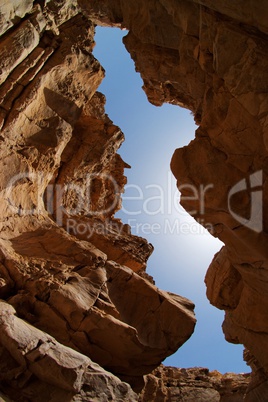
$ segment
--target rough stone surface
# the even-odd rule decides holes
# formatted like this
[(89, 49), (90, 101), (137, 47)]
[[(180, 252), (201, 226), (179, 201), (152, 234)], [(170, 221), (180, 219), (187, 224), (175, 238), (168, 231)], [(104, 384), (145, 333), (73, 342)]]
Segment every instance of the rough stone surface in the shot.
[[(17, 401), (88, 401), (107, 401), (111, 400), (126, 401), (133, 401), (137, 400), (136, 396), (127, 384), (123, 383), (116, 377), (106, 371), (87, 357), (59, 343), (53, 338), (17, 317), (15, 309), (8, 303), (0, 301), (0, 336), (1, 372), (0, 377), (1, 383), (5, 385), (5, 392), (9, 394), (11, 398)], [(18, 386), (22, 390), (18, 395)]]
[[(193, 304), (185, 298), (158, 290), (145, 272), (146, 262), (153, 249), (146, 240), (131, 235), (129, 228), (113, 217), (121, 204), (120, 196), (126, 182), (123, 171), (127, 166), (116, 152), (125, 137), (104, 113), (104, 96), (96, 92), (105, 72), (92, 54), (94, 43), (94, 24), (123, 27), (129, 30), (125, 43), (144, 81), (144, 89), (150, 102), (157, 105), (167, 102), (191, 109), (198, 127), (196, 137), (188, 146), (175, 151), (171, 165), (182, 193), (181, 204), (225, 243), (210, 265), (206, 278), (208, 299), (217, 307), (226, 311), (223, 328), (227, 341), (246, 345), (245, 360), (252, 367), (253, 375), (245, 398), (247, 402), (268, 400), (267, 253), (267, 143), (267, 90), (268, 82), (267, 57), (268, 9), (264, 0), (256, 4), (251, 1), (173, 0), (130, 0), (24, 1), (1, 1), (0, 18), (0, 173), (0, 257), (0, 310), (1, 390), (4, 400), (28, 401), (133, 400), (138, 398), (126, 384), (104, 370), (108, 370), (131, 384), (137, 390), (142, 388), (144, 374), (148, 374), (188, 339), (194, 328)], [(190, 400), (241, 401), (248, 378), (231, 375), (226, 377), (199, 369), (185, 371), (160, 368), (145, 378), (145, 387), (141, 395), (143, 401)], [(204, 208), (200, 208), (200, 200), (189, 198), (189, 186), (205, 186)]]
[(146, 240), (132, 235), (129, 227), (113, 217), (121, 205), (121, 197), (126, 181), (123, 170), (128, 166), (116, 152), (124, 139), (122, 131), (109, 120), (104, 111), (105, 97), (96, 91), (104, 75), (104, 71), (92, 54), (94, 43), (94, 25), (89, 15), (83, 15), (75, 2), (51, 1), (20, 5), (7, 1), (1, 12), (1, 28), (5, 32), (0, 43), (1, 67), (0, 92), (1, 109), (0, 166), (1, 170), (0, 253), (1, 381), (0, 390), (12, 400), (21, 401), (136, 400), (137, 396), (124, 381), (129, 381), (137, 390), (143, 386), (143, 375), (151, 372), (169, 355), (175, 352), (192, 334), (195, 324), (192, 302), (182, 297), (159, 290), (145, 272), (146, 262), (154, 248)]
[[(215, 235), (226, 244), (210, 265), (206, 279), (208, 297), (214, 305), (226, 311), (223, 327), (226, 339), (231, 342), (244, 344), (253, 358), (248, 360), (255, 371), (254, 383), (247, 396), (247, 400), (266, 400), (268, 365), (267, 344), (268, 340), (267, 323), (267, 215), (264, 210), (267, 203), (267, 85), (268, 81), (267, 70), (267, 6), (261, 1), (255, 8), (251, 2), (219, 2), (194, 0), (190, 1), (152, 0), (145, 2), (112, 1), (110, 9), (106, 12), (107, 2), (99, 2), (79, 0), (85, 11), (91, 11), (96, 21), (107, 23), (107, 17), (115, 24), (121, 24), (131, 30), (124, 41), (144, 81), (144, 89), (150, 102), (157, 105), (167, 102), (185, 107), (191, 110), (198, 125), (195, 139), (186, 147), (176, 150), (172, 159), (171, 167), (182, 193), (181, 204)], [(189, 184), (196, 189), (206, 188), (203, 204), (205, 208), (201, 208), (200, 202), (189, 189)]]
[(236, 375), (231, 373), (227, 373), (223, 375), (216, 371), (211, 372), (205, 368), (180, 369), (178, 368), (161, 366), (145, 378), (145, 386), (139, 397), (139, 401), (173, 402), (177, 401), (190, 402), (198, 401), (199, 402), (240, 402), (244, 401), (244, 397), (249, 381), (249, 374), (244, 374)]

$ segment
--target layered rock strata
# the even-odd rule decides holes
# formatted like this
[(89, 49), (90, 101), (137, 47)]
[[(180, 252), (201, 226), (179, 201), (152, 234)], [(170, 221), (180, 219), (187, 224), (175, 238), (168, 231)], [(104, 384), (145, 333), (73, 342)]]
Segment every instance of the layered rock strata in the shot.
[[(255, 372), (255, 380), (247, 400), (258, 401), (267, 398), (268, 355), (266, 351), (268, 342), (267, 325), (267, 220), (265, 209), (267, 202), (267, 79), (267, 31), (267, 4), (261, 0), (255, 7), (250, 1), (240, 2), (214, 2), (205, 0), (177, 1), (167, 0), (142, 2), (115, 1), (102, 3), (80, 0), (85, 12), (91, 12), (99, 23), (124, 26), (130, 30), (124, 41), (144, 82), (144, 89), (150, 102), (157, 105), (167, 102), (191, 109), (198, 127), (195, 139), (186, 147), (176, 150), (172, 159), (171, 166), (182, 194), (181, 203), (200, 222), (225, 243), (210, 265), (206, 278), (208, 298), (215, 306), (226, 311), (223, 327), (226, 339), (231, 342), (244, 344), (250, 355), (249, 361)], [(193, 188), (198, 191), (199, 197), (194, 196)], [(258, 383), (262, 392), (258, 393)]]
[(216, 371), (211, 372), (207, 369), (203, 368), (181, 369), (161, 366), (152, 373), (146, 376), (145, 386), (139, 398), (140, 401), (175, 402), (179, 401), (188, 402), (196, 401), (209, 402), (240, 402), (244, 401), (244, 397), (249, 383), (249, 374), (238, 374), (227, 373), (223, 375)]
[[(96, 91), (105, 73), (92, 54), (94, 43), (94, 24), (123, 27), (129, 30), (125, 43), (144, 81), (144, 88), (150, 102), (157, 105), (167, 102), (185, 107), (193, 112), (198, 127), (195, 140), (174, 154), (171, 165), (182, 193), (181, 204), (225, 243), (210, 265), (206, 278), (208, 298), (215, 306), (226, 311), (223, 328), (227, 340), (246, 345), (245, 358), (254, 373), (245, 401), (266, 401), (268, 364), (267, 343), (267, 219), (264, 208), (267, 201), (267, 20), (267, 7), (264, 1), (214, 2), (207, 0), (130, 0), (18, 1), (9, 0), (0, 5), (0, 40), (1, 214), (0, 310), (1, 392), (14, 400), (137, 400), (130, 387), (105, 370), (109, 371), (140, 389), (143, 375), (149, 373), (188, 339), (194, 328), (193, 304), (185, 298), (158, 290), (145, 273), (146, 262), (153, 248), (146, 240), (131, 235), (128, 227), (113, 217), (120, 206), (120, 196), (125, 183), (124, 170), (127, 166), (117, 153), (124, 136), (104, 113), (104, 97)], [(173, 373), (161, 370), (146, 378), (142, 400), (178, 398), (178, 391), (168, 391), (169, 377), (181, 378), (195, 390), (181, 395), (182, 400), (201, 400), (240, 401), (245, 389), (245, 377), (233, 377), (228, 392), (224, 387), (224, 377), (202, 373), (177, 371)], [(189, 198), (189, 186), (206, 189), (202, 200)], [(202, 393), (197, 384), (198, 376), (202, 377)], [(242, 387), (235, 393), (240, 379)]]
[(154, 248), (146, 240), (132, 235), (128, 226), (113, 217), (121, 204), (121, 195), (126, 181), (124, 170), (127, 166), (116, 152), (125, 138), (120, 129), (113, 124), (104, 112), (105, 97), (96, 91), (104, 75), (104, 71), (92, 54), (94, 43), (94, 24), (75, 3), (55, 2), (27, 4), (6, 3), (1, 10), (1, 115), (1, 212), (0, 313), (1, 391), (15, 401), (102, 400), (136, 400), (137, 396), (123, 380), (130, 382), (135, 389), (142, 389), (144, 376), (158, 366), (165, 357), (175, 352), (192, 334), (195, 323), (193, 303), (182, 297), (159, 290), (145, 273), (146, 261)]

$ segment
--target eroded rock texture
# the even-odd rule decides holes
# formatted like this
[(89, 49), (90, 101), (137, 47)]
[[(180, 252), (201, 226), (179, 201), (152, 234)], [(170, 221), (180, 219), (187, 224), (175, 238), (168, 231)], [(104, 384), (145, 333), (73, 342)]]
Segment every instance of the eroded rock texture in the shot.
[[(125, 27), (129, 30), (125, 43), (144, 81), (144, 88), (149, 100), (156, 106), (166, 102), (190, 108), (199, 126), (195, 140), (175, 153), (172, 160), (172, 169), (182, 190), (182, 205), (212, 230), (226, 245), (215, 257), (206, 276), (208, 298), (217, 307), (225, 310), (224, 332), (228, 341), (246, 345), (245, 359), (252, 368), (254, 375), (245, 400), (254, 402), (267, 400), (268, 355), (267, 351), (267, 220), (262, 204), (266, 206), (267, 116), (267, 7), (263, 0), (253, 5), (252, 1), (168, 0), (140, 0), (14, 1), (0, 2), (0, 41), (1, 211), (0, 314), (1, 392), (15, 401), (137, 400), (137, 396), (123, 380), (129, 382), (136, 390), (141, 389), (144, 375), (149, 373), (188, 339), (194, 328), (193, 304), (185, 298), (158, 290), (145, 272), (146, 262), (153, 248), (146, 240), (130, 235), (128, 227), (113, 217), (120, 206), (120, 197), (125, 183), (124, 170), (127, 166), (116, 152), (124, 138), (122, 133), (104, 113), (104, 96), (96, 91), (105, 73), (92, 54), (94, 43), (94, 24)], [(226, 401), (242, 401), (248, 379), (242, 376), (224, 377), (199, 369), (187, 371), (161, 369), (145, 378), (146, 385), (140, 396), (141, 400)], [(200, 199), (189, 200), (189, 185), (206, 187), (204, 208), (200, 208)], [(257, 192), (253, 200), (246, 178)]]
[(145, 386), (140, 396), (140, 401), (177, 402), (177, 401), (190, 402), (196, 401), (207, 402), (242, 402), (249, 382), (249, 374), (238, 374), (227, 373), (223, 375), (216, 371), (211, 372), (207, 369), (203, 368), (181, 369), (170, 367), (159, 366), (152, 374), (146, 376)]
[(123, 134), (104, 113), (105, 97), (96, 91), (104, 75), (104, 71), (92, 54), (94, 43), (94, 24), (88, 15), (84, 15), (74, 2), (10, 2), (2, 3), (0, 24), (2, 32), (0, 45), (1, 83), (0, 91), (1, 107), (1, 179), (0, 299), (0, 352), (1, 356), (0, 385), (2, 392), (13, 400), (20, 401), (137, 400), (137, 396), (123, 380), (132, 384), (135, 389), (143, 387), (143, 376), (158, 366), (165, 357), (175, 352), (192, 334), (195, 323), (192, 303), (185, 298), (157, 289), (145, 272), (146, 262), (153, 249), (146, 240), (131, 235), (128, 227), (113, 217), (120, 207), (122, 190), (126, 181), (124, 173), (125, 164), (117, 152), (124, 138)]
[[(239, 2), (227, 1), (215, 2), (207, 0), (177, 1), (167, 0), (142, 2), (114, 1), (107, 12), (108, 2), (80, 1), (86, 11), (93, 10), (96, 20), (105, 23), (109, 21), (126, 26), (130, 31), (124, 41), (144, 81), (144, 89), (151, 103), (158, 105), (167, 102), (189, 108), (193, 113), (198, 127), (195, 139), (186, 147), (176, 150), (172, 159), (171, 166), (182, 193), (182, 205), (211, 230), (212, 234), (222, 240), (226, 244), (214, 258), (206, 277), (208, 298), (215, 306), (226, 311), (223, 328), (227, 341), (244, 344), (248, 350), (246, 359), (255, 371), (254, 379), (246, 400), (259, 401), (267, 399), (268, 354), (266, 353), (268, 338), (267, 324), (268, 320), (267, 310), (267, 215), (265, 209), (267, 202), (267, 87), (268, 83), (267, 68), (268, 55), (267, 50), (267, 20), (268, 10), (266, 2), (261, 1), (254, 5), (249, 1)], [(204, 202), (193, 194), (192, 188), (198, 189), (206, 188)]]

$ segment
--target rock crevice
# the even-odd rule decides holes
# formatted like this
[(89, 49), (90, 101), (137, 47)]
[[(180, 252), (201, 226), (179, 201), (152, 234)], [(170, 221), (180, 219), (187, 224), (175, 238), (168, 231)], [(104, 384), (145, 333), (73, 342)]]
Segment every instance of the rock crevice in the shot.
[[(13, 400), (29, 401), (68, 400), (137, 400), (138, 396), (123, 381), (127, 381), (137, 390), (142, 390), (139, 399), (160, 401), (177, 400), (254, 401), (267, 399), (268, 356), (267, 352), (267, 218), (265, 211), (267, 200), (267, 9), (264, 0), (253, 6), (251, 0), (216, 2), (208, 0), (166, 0), (130, 1), (126, 0), (28, 1), (6, 1), (0, 9), (0, 150), (1, 154), (0, 197), (1, 260), (0, 265), (0, 314), (1, 392)], [(223, 328), (227, 341), (246, 345), (245, 359), (253, 370), (252, 381), (244, 398), (249, 376), (221, 376), (197, 369), (189, 370), (157, 368), (164, 358), (177, 350), (192, 334), (195, 324), (193, 305), (188, 299), (158, 290), (144, 270), (153, 248), (146, 240), (132, 235), (129, 227), (113, 217), (121, 205), (121, 197), (126, 181), (123, 168), (128, 167), (117, 152), (125, 137), (104, 112), (105, 97), (96, 91), (104, 76), (104, 70), (93, 56), (95, 24), (128, 28), (129, 32), (124, 41), (144, 82), (144, 89), (150, 102), (158, 106), (166, 102), (191, 109), (198, 125), (195, 139), (186, 147), (176, 150), (170, 165), (181, 189), (183, 184), (211, 186), (205, 197), (205, 209), (196, 214), (225, 245), (214, 258), (206, 274), (207, 295), (212, 304), (226, 311)], [(196, 203), (183, 197), (182, 205), (187, 211), (198, 210)]]

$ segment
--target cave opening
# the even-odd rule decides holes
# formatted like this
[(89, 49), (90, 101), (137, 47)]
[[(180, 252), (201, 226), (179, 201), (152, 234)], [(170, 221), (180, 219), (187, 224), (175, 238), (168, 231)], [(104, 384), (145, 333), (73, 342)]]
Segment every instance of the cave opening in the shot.
[(148, 261), (147, 273), (153, 276), (157, 286), (162, 289), (187, 297), (195, 303), (197, 322), (194, 334), (178, 352), (166, 359), (164, 364), (179, 367), (188, 367), (199, 366), (222, 372), (248, 372), (249, 370), (242, 358), (243, 346), (226, 343), (221, 328), (223, 312), (210, 305), (205, 294), (204, 275), (215, 253), (220, 250), (222, 243), (211, 235), (178, 205), (179, 196), (174, 178), (169, 168), (170, 160), (175, 149), (187, 145), (194, 137), (196, 126), (189, 111), (166, 103), (161, 107), (155, 107), (149, 103), (142, 89), (142, 80), (135, 70), (134, 64), (121, 41), (126, 32), (115, 28), (96, 27), (96, 33), (94, 54), (106, 71), (106, 76), (99, 89), (106, 97), (106, 113), (124, 132), (126, 139), (119, 152), (124, 161), (133, 168), (126, 171), (127, 183), (123, 197), (122, 210), (115, 216), (131, 226), (132, 233), (145, 238), (154, 245), (154, 252)]

